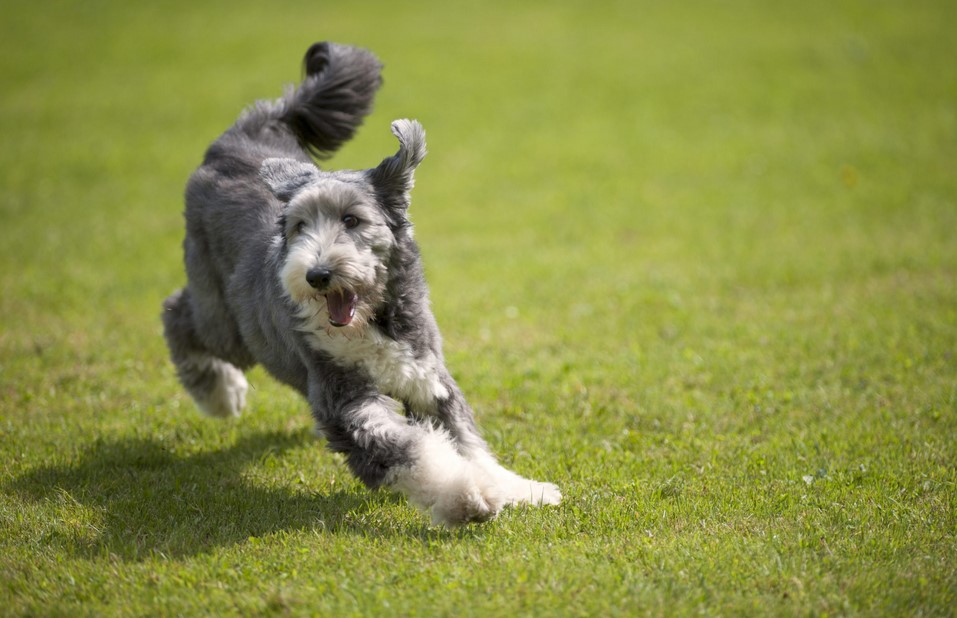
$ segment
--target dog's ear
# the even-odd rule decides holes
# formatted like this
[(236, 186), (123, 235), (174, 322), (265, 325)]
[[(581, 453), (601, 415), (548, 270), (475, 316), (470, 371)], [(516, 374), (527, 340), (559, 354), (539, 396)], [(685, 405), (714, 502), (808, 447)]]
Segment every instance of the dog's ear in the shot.
[(393, 121), (391, 127), (392, 133), (398, 138), (400, 146), (396, 154), (383, 160), (377, 167), (368, 171), (369, 178), (384, 206), (402, 213), (409, 207), (409, 193), (414, 184), (414, 171), (426, 154), (425, 132), (419, 121), (404, 119)]
[(318, 170), (314, 165), (287, 158), (267, 158), (261, 163), (260, 176), (277, 198), (284, 202), (289, 202), (298, 191), (318, 178)]

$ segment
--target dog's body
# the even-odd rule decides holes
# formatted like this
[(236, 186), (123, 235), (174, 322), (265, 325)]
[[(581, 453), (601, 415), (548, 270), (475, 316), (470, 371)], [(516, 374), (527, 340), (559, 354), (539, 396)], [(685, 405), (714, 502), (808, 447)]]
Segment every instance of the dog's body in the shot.
[(352, 135), (370, 109), (380, 82), (378, 60), (366, 50), (324, 43), (312, 46), (305, 57), (306, 79), (279, 101), (256, 104), (213, 144), (187, 186), (185, 257), (188, 285), (164, 302), (165, 335), (180, 380), (205, 414), (222, 417), (239, 415), (248, 388), (242, 371), (258, 363), (280, 380), (297, 389), (308, 400), (317, 423), (333, 450), (344, 453), (353, 472), (369, 487), (395, 487), (432, 514), (433, 521), (450, 525), (490, 519), (507, 503), (557, 504), (561, 497), (555, 486), (522, 478), (498, 465), (477, 431), (471, 410), (444, 364), (439, 331), (429, 307), (428, 293), (407, 213), (414, 169), (425, 155), (424, 131), (416, 121), (399, 120), (391, 128), (401, 144), (398, 153), (371, 170), (320, 172), (307, 153), (329, 154)]

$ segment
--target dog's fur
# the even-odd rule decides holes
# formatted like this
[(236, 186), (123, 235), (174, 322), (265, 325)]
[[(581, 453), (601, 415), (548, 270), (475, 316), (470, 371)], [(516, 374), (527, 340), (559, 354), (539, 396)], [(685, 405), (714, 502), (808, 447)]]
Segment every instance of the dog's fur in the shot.
[(247, 386), (243, 371), (258, 363), (307, 398), (319, 429), (333, 450), (344, 453), (350, 469), (369, 487), (394, 487), (431, 514), (433, 522), (451, 525), (491, 519), (508, 503), (557, 504), (562, 496), (554, 485), (525, 479), (499, 465), (478, 433), (471, 410), (444, 363), (439, 331), (431, 311), (419, 253), (407, 215), (414, 170), (426, 154), (424, 131), (418, 121), (396, 120), (391, 127), (400, 144), (397, 154), (364, 171), (319, 171), (308, 155), (327, 156), (351, 136), (369, 111), (380, 82), (380, 62), (367, 50), (320, 42), (306, 52), (304, 81), (277, 101), (256, 103), (213, 143), (187, 185), (185, 256), (188, 284), (164, 301), (165, 336), (180, 380), (202, 411), (218, 418), (238, 415), (244, 405)]

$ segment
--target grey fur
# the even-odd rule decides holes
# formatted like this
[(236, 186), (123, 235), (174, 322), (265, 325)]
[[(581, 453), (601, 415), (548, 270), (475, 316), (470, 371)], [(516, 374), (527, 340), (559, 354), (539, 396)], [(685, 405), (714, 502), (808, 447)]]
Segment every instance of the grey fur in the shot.
[(476, 428), (471, 410), (443, 362), (441, 336), (431, 311), (420, 256), (407, 215), (415, 169), (426, 155), (425, 133), (418, 121), (398, 120), (391, 125), (400, 149), (375, 167), (364, 171), (321, 171), (310, 161), (309, 152), (326, 155), (351, 136), (369, 110), (380, 81), (378, 60), (367, 50), (320, 42), (306, 52), (304, 83), (277, 101), (256, 104), (214, 143), (187, 185), (185, 259), (188, 284), (164, 301), (164, 333), (181, 382), (203, 411), (214, 416), (239, 415), (245, 400), (246, 384), (242, 371), (257, 363), (305, 396), (330, 449), (344, 453), (353, 472), (369, 487), (390, 486), (406, 493), (417, 505), (431, 512), (433, 521), (450, 525), (492, 518), (506, 503), (558, 504), (561, 495), (553, 485), (523, 479), (498, 465)]
[(287, 202), (300, 190), (318, 178), (318, 169), (313, 165), (292, 159), (280, 158), (268, 158), (263, 161), (260, 168), (260, 176), (266, 184), (279, 200)]

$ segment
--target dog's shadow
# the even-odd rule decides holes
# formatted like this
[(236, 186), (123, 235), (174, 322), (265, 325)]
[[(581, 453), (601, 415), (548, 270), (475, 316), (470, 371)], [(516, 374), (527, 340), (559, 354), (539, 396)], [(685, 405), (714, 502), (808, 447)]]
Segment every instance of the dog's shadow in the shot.
[(262, 433), (242, 438), (228, 448), (185, 455), (173, 454), (160, 440), (136, 438), (116, 441), (99, 440), (84, 449), (72, 463), (39, 467), (15, 479), (6, 487), (24, 498), (70, 513), (78, 506), (92, 511), (87, 518), (73, 514), (55, 520), (43, 531), (43, 543), (58, 545), (73, 553), (91, 556), (107, 553), (135, 561), (159, 553), (170, 557), (196, 554), (281, 531), (310, 529), (324, 533), (347, 534), (401, 534), (413, 537), (430, 534), (425, 527), (376, 524), (374, 512), (396, 499), (389, 493), (339, 490), (325, 495), (294, 487), (275, 487), (243, 478), (247, 466), (316, 440), (307, 430), (294, 433)]

